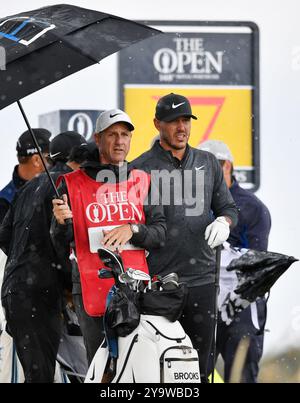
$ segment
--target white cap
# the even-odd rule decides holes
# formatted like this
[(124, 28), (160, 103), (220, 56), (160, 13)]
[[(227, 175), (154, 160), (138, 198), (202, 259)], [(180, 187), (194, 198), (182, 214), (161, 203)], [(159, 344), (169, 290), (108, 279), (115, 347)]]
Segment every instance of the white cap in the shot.
[(119, 122), (123, 122), (127, 124), (129, 128), (130, 131), (134, 130), (134, 127), (129, 116), (123, 111), (119, 109), (111, 109), (113, 110), (108, 110), (103, 112), (99, 115), (97, 119), (95, 128), (95, 132), (98, 133), (103, 131), (112, 125)]
[(217, 140), (207, 140), (200, 144), (197, 148), (204, 151), (207, 151), (213, 154), (218, 160), (222, 160), (226, 161), (227, 160), (233, 163), (233, 157), (231, 152), (229, 148), (224, 142)]

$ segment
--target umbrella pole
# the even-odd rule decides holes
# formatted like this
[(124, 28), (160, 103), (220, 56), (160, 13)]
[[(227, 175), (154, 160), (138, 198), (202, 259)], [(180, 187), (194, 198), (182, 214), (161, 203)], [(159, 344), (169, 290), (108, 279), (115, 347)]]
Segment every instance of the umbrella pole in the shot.
[(212, 376), (211, 378), (213, 384), (214, 382), (216, 354), (217, 336), (218, 312), (218, 298), (220, 286), (219, 285), (220, 277), (220, 273), (221, 255), (222, 245), (219, 245), (216, 249), (216, 266), (215, 287), (215, 292), (214, 313), (214, 322), (213, 341), (212, 358), (213, 362), (212, 369)]
[(59, 198), (60, 198), (58, 191), (52, 178), (44, 160), (43, 156), (36, 138), (34, 133), (30, 125), (26, 115), (20, 101), (17, 101), (19, 108), (24, 119), (28, 129), (30, 133), (36, 148), (37, 148), (38, 152), (38, 153), (40, 157), (46, 173), (49, 179), (51, 185), (58, 199)]

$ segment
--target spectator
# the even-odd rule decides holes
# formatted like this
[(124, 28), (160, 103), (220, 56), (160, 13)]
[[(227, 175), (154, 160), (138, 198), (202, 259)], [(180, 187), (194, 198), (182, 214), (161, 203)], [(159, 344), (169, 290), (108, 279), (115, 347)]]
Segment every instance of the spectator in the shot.
[[(18, 139), (16, 147), (18, 160), (19, 164), (15, 166), (13, 173), (12, 179), (0, 192), (0, 223), (2, 222), (16, 193), (26, 182), (42, 172), (44, 168), (34, 144), (31, 135), (29, 131), (25, 131)], [(35, 135), (42, 152), (46, 158), (49, 152), (49, 141), (51, 134), (48, 130), (40, 128), (36, 129), (33, 129)]]
[[(49, 234), (50, 225), (52, 216), (52, 200), (54, 193), (46, 174), (42, 174), (25, 184), (18, 192), (2, 224), (0, 231), (0, 247), (8, 256), (4, 274), (1, 295), (7, 323), (7, 331), (13, 338), (19, 358), (23, 368), (26, 383), (53, 382), (55, 367), (55, 363), (61, 332), (62, 286), (60, 275), (62, 271), (62, 265), (55, 253)], [(56, 136), (50, 146), (51, 155), (56, 160), (51, 174), (54, 179), (61, 173), (69, 172), (79, 167), (79, 152), (72, 149), (71, 159), (65, 164), (69, 156), (72, 146), (79, 146), (86, 143), (84, 138), (77, 133), (67, 132)], [(81, 162), (87, 155), (81, 152)]]
[[(271, 226), (271, 218), (268, 208), (251, 192), (242, 188), (238, 183), (233, 174), (233, 157), (231, 152), (227, 145), (221, 141), (213, 140), (208, 140), (198, 146), (202, 150), (208, 151), (215, 155), (223, 169), (224, 177), (231, 194), (239, 210), (239, 217), (237, 226), (231, 230), (228, 242), (235, 247), (259, 250), (264, 252), (268, 247), (268, 239)], [(243, 339), (247, 337), (251, 339), (242, 374), (242, 382), (247, 383), (256, 383), (259, 369), (259, 362), (263, 354), (264, 331), (266, 320), (266, 312), (267, 308), (265, 299), (258, 299), (258, 300), (236, 315), (232, 323), (228, 326), (220, 320), (218, 325), (217, 338), (217, 352), (221, 354), (224, 360), (225, 366), (225, 382), (229, 382), (234, 361), (238, 346)]]

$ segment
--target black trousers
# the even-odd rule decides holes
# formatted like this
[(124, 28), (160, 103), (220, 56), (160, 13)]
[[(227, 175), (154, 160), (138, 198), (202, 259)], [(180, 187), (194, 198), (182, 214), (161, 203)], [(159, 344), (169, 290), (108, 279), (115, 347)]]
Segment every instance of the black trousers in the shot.
[(16, 348), (17, 354), (23, 368), (26, 383), (52, 383), (54, 379), (56, 357), (60, 341), (62, 327), (61, 304), (61, 300), (57, 290), (45, 289), (33, 289), (21, 286), (18, 290), (9, 294), (2, 299), (2, 304), (4, 308), (7, 324), (7, 331), (13, 338)]
[(198, 350), (201, 378), (201, 382), (207, 383), (209, 358), (213, 339), (214, 317), (215, 285), (212, 284), (202, 286), (190, 287), (187, 299), (182, 316), (179, 320), (185, 331), (191, 339), (194, 347)]
[(219, 320), (217, 334), (217, 354), (221, 354), (224, 361), (225, 368), (224, 381), (229, 382), (234, 361), (238, 347), (242, 339), (249, 338), (250, 342), (249, 347), (244, 366), (242, 370), (241, 379), (241, 383), (256, 383), (259, 370), (259, 362), (263, 354), (264, 330), (266, 319), (266, 313), (267, 307), (265, 299), (259, 299), (256, 303), (258, 324), (260, 329), (254, 327), (251, 316), (251, 310), (250, 306), (235, 316), (233, 322), (228, 326), (223, 322)]
[(87, 353), (88, 365), (90, 365), (93, 358), (95, 354), (102, 342), (104, 338), (104, 334), (103, 317), (92, 317), (87, 314), (84, 308), (82, 298), (82, 294), (73, 294), (73, 302), (75, 307), (75, 311), (77, 315), (80, 327), (83, 337)]

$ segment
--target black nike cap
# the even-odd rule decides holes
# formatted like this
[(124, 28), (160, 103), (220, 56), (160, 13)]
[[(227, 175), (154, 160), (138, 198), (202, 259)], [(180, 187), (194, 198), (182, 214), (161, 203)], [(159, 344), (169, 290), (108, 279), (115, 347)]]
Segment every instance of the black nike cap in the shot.
[(160, 98), (156, 106), (156, 111), (155, 115), (156, 119), (161, 121), (170, 122), (182, 116), (193, 118), (194, 120), (198, 118), (192, 114), (191, 106), (189, 100), (185, 97), (181, 95), (171, 93)]
[(87, 146), (87, 143), (84, 137), (78, 133), (73, 131), (67, 131), (61, 133), (54, 137), (50, 144), (50, 153), (49, 157), (54, 161), (67, 162), (70, 156), (71, 151), (74, 147), (83, 146)]

